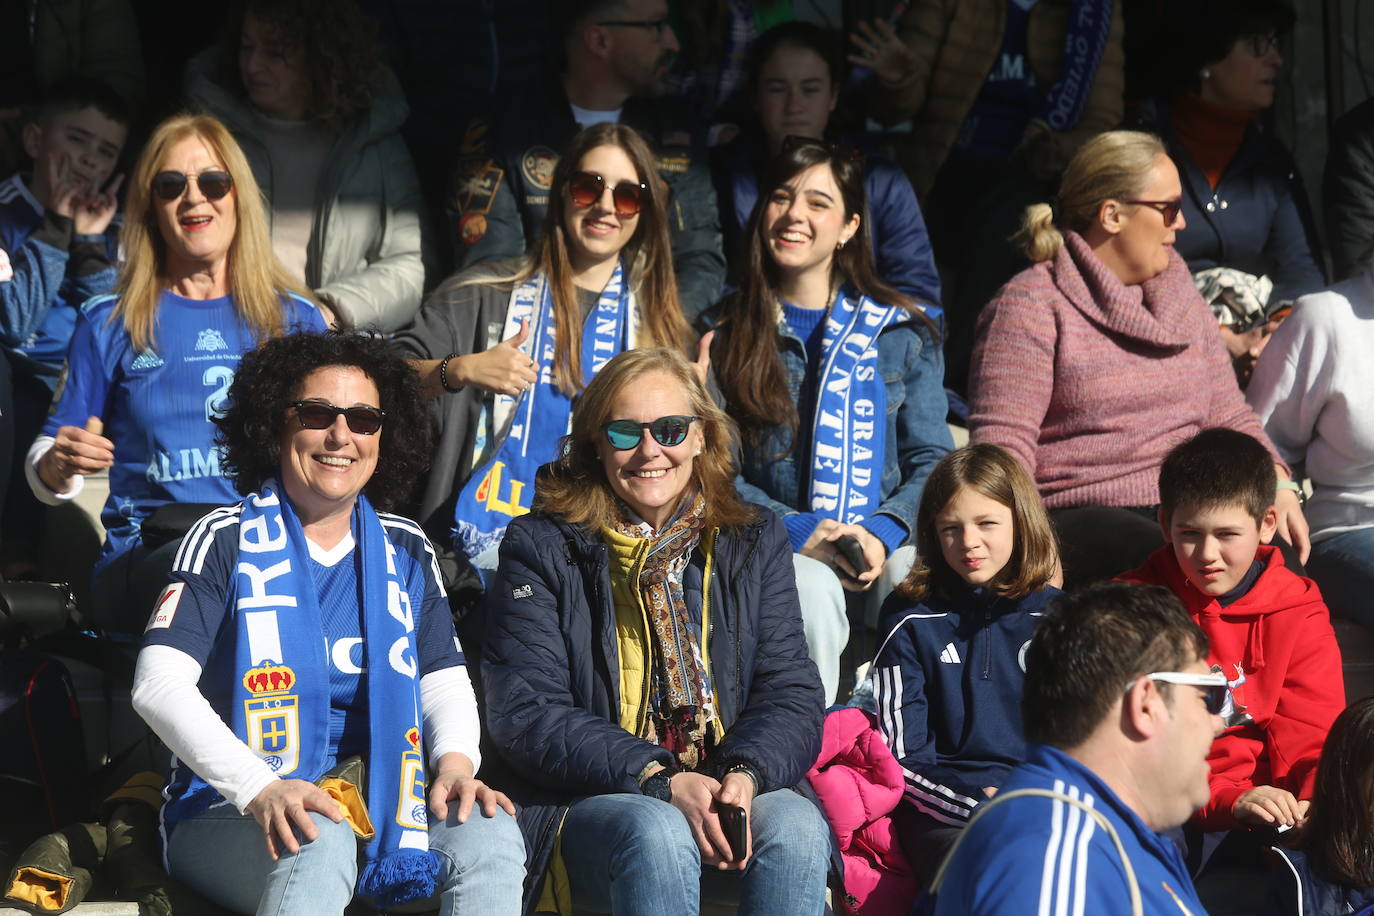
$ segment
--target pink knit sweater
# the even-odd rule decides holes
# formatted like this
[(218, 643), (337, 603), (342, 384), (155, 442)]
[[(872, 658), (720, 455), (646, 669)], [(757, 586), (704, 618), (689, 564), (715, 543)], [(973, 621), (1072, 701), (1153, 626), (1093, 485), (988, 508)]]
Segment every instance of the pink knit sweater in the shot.
[(1242, 396), (1211, 312), (1195, 289), (1184, 261), (1171, 250), (1166, 270), (1140, 286), (1125, 286), (1076, 233), (1069, 231), (1059, 255), (1017, 274), (981, 313), (971, 372), (970, 430), (972, 442), (992, 442), (1010, 450), (1032, 474), (1047, 507), (1157, 505), (1158, 473), (1164, 456), (1175, 445), (1207, 427), (1229, 427), (1256, 437), (1278, 458), (1255, 415)]

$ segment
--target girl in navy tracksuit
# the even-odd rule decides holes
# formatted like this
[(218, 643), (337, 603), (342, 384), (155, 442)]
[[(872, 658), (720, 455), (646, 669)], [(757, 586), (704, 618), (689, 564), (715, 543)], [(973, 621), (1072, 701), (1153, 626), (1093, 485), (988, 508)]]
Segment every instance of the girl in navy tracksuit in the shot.
[(1274, 880), (1263, 916), (1335, 916), (1348, 913), (1367, 914), (1374, 905), (1374, 858), (1367, 853), (1374, 843), (1374, 733), (1374, 697), (1366, 697), (1348, 706), (1333, 723), (1323, 746), (1312, 799), (1303, 832), (1301, 852), (1283, 847), (1275, 847)]
[(885, 602), (878, 632), (887, 634), (873, 664), (879, 727), (904, 771), (907, 788), (897, 814), (903, 844), (920, 872), (928, 879), (979, 802), (991, 796), (1025, 753), (1020, 714), (1025, 652), (1038, 618), (1059, 590), (1050, 584), (1059, 569), (1054, 533), (1031, 479), (1010, 454), (994, 444), (975, 444), (954, 451), (934, 468), (924, 487), (916, 524), (918, 559), (909, 576)]

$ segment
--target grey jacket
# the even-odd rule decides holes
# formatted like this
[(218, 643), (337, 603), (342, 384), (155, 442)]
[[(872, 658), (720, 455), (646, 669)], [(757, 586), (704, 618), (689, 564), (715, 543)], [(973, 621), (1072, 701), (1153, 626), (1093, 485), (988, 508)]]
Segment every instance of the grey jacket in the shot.
[[(374, 327), (390, 332), (407, 325), (420, 305), (424, 276), (421, 254), (421, 194), (411, 158), (399, 132), (409, 111), (395, 76), (384, 68), (376, 79), (371, 107), (346, 125), (338, 135), (323, 168), (316, 192), (315, 212), (306, 266), (306, 284), (328, 301), (343, 322), (352, 327)], [(191, 59), (187, 69), (187, 96), (192, 105), (221, 119), (239, 141), (267, 201), (273, 197), (272, 163), (260, 138), (261, 120), (239, 91), (222, 86), (212, 78), (217, 49), (212, 48)]]

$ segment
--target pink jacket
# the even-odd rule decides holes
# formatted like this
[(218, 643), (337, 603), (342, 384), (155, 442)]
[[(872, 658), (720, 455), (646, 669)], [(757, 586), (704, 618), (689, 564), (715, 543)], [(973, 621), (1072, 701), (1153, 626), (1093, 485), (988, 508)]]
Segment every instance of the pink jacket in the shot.
[(845, 870), (845, 890), (852, 901), (851, 912), (863, 914), (907, 914), (918, 890), (917, 880), (900, 846), (897, 829), (891, 817), (902, 796), (904, 783), (902, 771), (870, 715), (859, 709), (845, 708), (826, 715), (821, 753), (807, 774), (838, 840)]

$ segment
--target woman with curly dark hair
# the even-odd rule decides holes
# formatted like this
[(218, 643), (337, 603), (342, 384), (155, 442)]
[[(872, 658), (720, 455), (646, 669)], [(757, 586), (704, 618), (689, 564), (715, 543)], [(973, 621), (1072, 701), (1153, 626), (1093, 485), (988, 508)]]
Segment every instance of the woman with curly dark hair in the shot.
[(428, 540), (415, 523), (382, 511), (404, 497), (426, 463), (428, 423), (415, 376), (381, 339), (337, 333), (280, 337), (243, 356), (218, 424), (225, 465), (245, 500), (207, 514), (186, 536), (147, 630), (132, 689), (134, 706), (175, 754), (163, 811), (167, 871), (205, 895), (240, 913), (342, 913), (355, 895), (379, 908), (429, 897), (443, 912), (516, 913), (526, 857), (510, 801), (475, 778), (479, 758), (476, 705)]
[(406, 324), (419, 306), (423, 283), (418, 179), (399, 131), (409, 111), (395, 76), (382, 65), (374, 30), (353, 0), (240, 0), (231, 10), (221, 43), (191, 60), (187, 76), (188, 101), (224, 120), (244, 149), (271, 207), (273, 247), (285, 266), (332, 308), (341, 325), (392, 331)]

